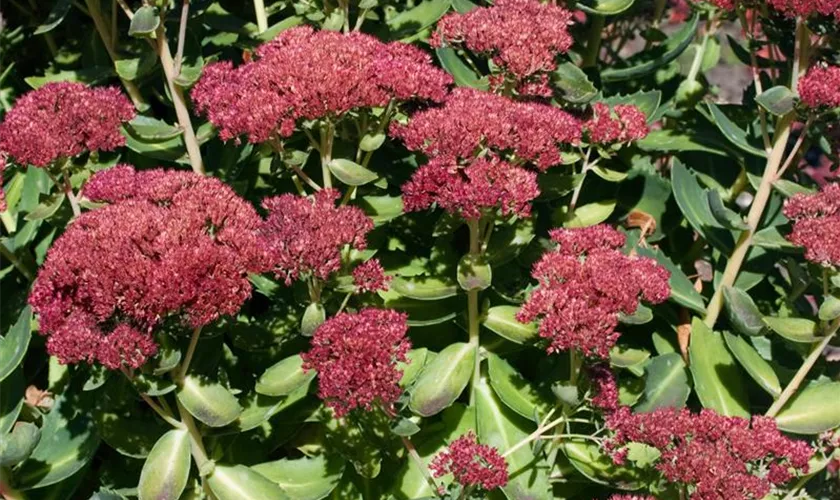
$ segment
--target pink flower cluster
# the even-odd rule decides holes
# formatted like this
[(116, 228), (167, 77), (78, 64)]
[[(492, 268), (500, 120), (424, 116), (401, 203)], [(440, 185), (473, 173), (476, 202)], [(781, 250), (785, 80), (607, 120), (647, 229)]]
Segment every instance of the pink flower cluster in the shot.
[(165, 320), (174, 316), (193, 328), (205, 325), (223, 316), (236, 313), (252, 292), (246, 273), (263, 271), (264, 263), (257, 235), (260, 219), (255, 210), (219, 180), (190, 173), (160, 169), (138, 172), (126, 164), (93, 175), (84, 192), (87, 198), (112, 204), (78, 217), (52, 246), (30, 293), (29, 302), (40, 317), (40, 332), (48, 336), (47, 349), (64, 363), (98, 362), (113, 370), (124, 366), (139, 367), (157, 351), (151, 331)]
[(661, 408), (649, 413), (633, 413), (629, 407), (622, 407), (606, 417), (607, 427), (614, 433), (607, 444), (617, 463), (624, 463), (626, 452), (622, 447), (631, 442), (642, 443), (656, 448), (662, 453), (655, 466), (667, 481), (689, 486), (692, 492), (690, 496), (693, 500), (758, 500), (764, 498), (774, 485), (780, 485), (792, 479), (794, 472), (806, 472), (813, 451), (806, 442), (789, 439), (779, 432), (773, 419), (757, 415), (750, 420), (738, 417), (724, 417), (707, 408), (696, 414), (687, 409)]
[(315, 31), (309, 27), (297, 27), (282, 32), (278, 37), (258, 48), (255, 59), (234, 68), (230, 62), (222, 62), (207, 66), (201, 79), (192, 90), (192, 98), (198, 111), (206, 114), (219, 129), (221, 138), (226, 140), (244, 135), (253, 143), (263, 142), (275, 137), (289, 137), (299, 119), (337, 118), (354, 109), (385, 106), (392, 101), (422, 100), (443, 101), (452, 81), (449, 75), (432, 65), (430, 56), (414, 46), (397, 42), (386, 44), (372, 36), (355, 32), (345, 34), (329, 31)]
[(619, 405), (619, 390), (614, 376), (608, 364), (602, 363), (589, 366), (586, 371), (592, 387), (592, 406), (606, 412), (612, 412), (618, 409)]
[(402, 374), (395, 364), (407, 361), (406, 354), (412, 345), (406, 337), (407, 327), (407, 315), (391, 310), (367, 308), (355, 314), (343, 313), (334, 316), (317, 328), (311, 341), (312, 349), (302, 354), (304, 370), (316, 370), (318, 374), (318, 395), (335, 413), (339, 419), (358, 407), (370, 411), (376, 404), (381, 405), (386, 412), (392, 412), (394, 404), (403, 392), (398, 384)]
[(14, 162), (22, 165), (31, 164), (42, 168), (57, 160), (76, 156), (86, 151), (109, 151), (125, 144), (125, 139), (120, 130), (122, 123), (129, 121), (135, 116), (135, 111), (130, 101), (115, 87), (92, 88), (80, 83), (54, 82), (45, 85), (22, 96), (0, 124), (0, 151), (9, 155)]
[(432, 46), (462, 45), (474, 53), (489, 56), (495, 65), (518, 84), (522, 93), (550, 96), (545, 74), (556, 69), (556, 55), (567, 52), (573, 42), (568, 26), (572, 23), (572, 13), (557, 5), (536, 0), (498, 0), (490, 7), (473, 9), (466, 14), (452, 13), (440, 20), (431, 41)]
[(463, 167), (444, 158), (434, 159), (417, 170), (409, 181), (402, 186), (404, 207), (408, 211), (424, 210), (435, 204), (451, 213), (456, 213), (467, 219), (476, 219), (481, 217), (483, 209), (492, 209), (499, 208), (504, 215), (515, 214), (526, 218), (530, 213), (530, 202), (539, 195), (536, 173), (491, 156), (486, 158), (479, 158)]
[(604, 224), (578, 229), (555, 229), (549, 233), (558, 246), (555, 250), (545, 253), (532, 269), (532, 275), (538, 282), (538, 286), (520, 310), (516, 318), (523, 324), (540, 319), (539, 335), (549, 340), (547, 351), (551, 353), (576, 348), (586, 355), (606, 358), (620, 335), (616, 330), (619, 313), (632, 314), (637, 308), (641, 299), (654, 304), (665, 301), (670, 296), (669, 272), (650, 258), (623, 255), (619, 250), (625, 242), (625, 236), (613, 228)]
[(798, 17), (796, 16), (806, 17), (815, 14), (826, 15), (824, 16), (832, 15), (836, 18), (840, 19), (840, 0), (767, 0), (767, 4), (776, 10), (790, 17)]
[(595, 144), (602, 144), (625, 143), (642, 139), (649, 133), (646, 116), (638, 107), (631, 105), (616, 105), (612, 109), (605, 103), (595, 103), (592, 107), (592, 117), (583, 125), (589, 142)]
[(820, 192), (812, 194), (797, 194), (787, 200), (784, 209), (784, 215), (793, 221), (793, 230), (787, 237), (792, 243), (805, 248), (805, 259), (825, 266), (834, 265), (840, 265), (840, 184), (831, 183), (825, 185)]
[(379, 260), (374, 258), (367, 261), (359, 265), (353, 270), (352, 274), (356, 290), (361, 293), (368, 292), (387, 291), (392, 277), (385, 275), (384, 270)]
[(450, 443), (449, 447), (434, 458), (429, 467), (435, 477), (440, 477), (452, 472), (456, 482), (465, 487), (478, 487), (485, 491), (490, 491), (496, 488), (505, 486), (508, 481), (508, 464), (495, 447), (479, 444), (474, 433), (471, 431)]
[(336, 190), (324, 189), (309, 197), (287, 194), (265, 199), (262, 204), (268, 213), (262, 228), (262, 235), (265, 241), (266, 251), (271, 269), (289, 285), (298, 278), (312, 276), (325, 280), (333, 273), (339, 270), (342, 264), (341, 251), (346, 244), (360, 251), (366, 248), (366, 234), (373, 229), (373, 222), (358, 207), (344, 206), (336, 207), (335, 203), (341, 194)]
[(5, 197), (5, 193), (3, 189), (3, 175), (5, 170), (6, 164), (6, 158), (0, 153), (0, 212), (5, 211), (7, 208)]
[(831, 108), (840, 107), (840, 66), (813, 66), (799, 81), (798, 87), (801, 101), (806, 105), (812, 108), (828, 107)]
[(643, 495), (621, 494), (615, 494), (611, 496), (610, 495), (609, 500), (656, 500), (655, 497), (648, 495)]
[(471, 160), (485, 149), (498, 154), (511, 153), (519, 159), (533, 162), (541, 172), (561, 162), (561, 146), (578, 145), (582, 136), (582, 123), (579, 118), (556, 107), (544, 104), (519, 102), (500, 96), (472, 89), (458, 88), (453, 91), (442, 106), (414, 114), (406, 125), (394, 123), (390, 131), (392, 136), (403, 140), (406, 146), (412, 150), (421, 151), (431, 157), (441, 157), (453, 162), (460, 160)]

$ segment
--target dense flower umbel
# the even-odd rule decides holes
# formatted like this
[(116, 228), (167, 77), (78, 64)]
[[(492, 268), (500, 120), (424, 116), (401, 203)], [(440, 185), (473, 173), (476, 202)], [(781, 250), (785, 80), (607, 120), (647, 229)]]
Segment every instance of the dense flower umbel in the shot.
[(819, 193), (809, 194), (797, 194), (787, 200), (784, 209), (784, 215), (793, 221), (793, 229), (787, 238), (793, 243), (805, 248), (805, 258), (813, 262), (824, 265), (840, 265), (840, 184), (832, 183), (825, 185)]
[(607, 364), (595, 364), (588, 367), (586, 371), (591, 384), (591, 402), (593, 406), (607, 412), (611, 412), (617, 410), (619, 406), (619, 390), (614, 375)]
[(478, 444), (475, 434), (471, 431), (450, 443), (449, 447), (434, 458), (429, 467), (435, 477), (443, 476), (452, 473), (456, 482), (465, 487), (475, 486), (487, 491), (507, 485), (508, 479), (508, 464), (495, 448), (487, 445)]
[(613, 434), (607, 444), (608, 449), (614, 450), (614, 459), (619, 463), (623, 462), (625, 453), (619, 449), (629, 442), (642, 443), (656, 448), (662, 453), (655, 466), (668, 482), (689, 485), (691, 500), (756, 500), (764, 498), (774, 486), (788, 482), (793, 476), (793, 472), (807, 472), (809, 460), (814, 451), (804, 442), (790, 439), (778, 432), (774, 419), (755, 415), (751, 421), (745, 418), (722, 416), (707, 408), (696, 414), (687, 409), (662, 408), (649, 413), (635, 413), (628, 407), (622, 407), (617, 411), (606, 416), (606, 423)]
[(794, 17), (798, 16), (805, 17), (815, 14), (828, 15), (833, 15), (840, 19), (840, 0), (767, 0), (767, 3), (776, 10), (790, 17)]
[(320, 279), (326, 279), (341, 267), (341, 250), (346, 244), (360, 251), (366, 248), (366, 234), (373, 229), (373, 222), (358, 207), (344, 206), (336, 207), (335, 203), (341, 194), (336, 190), (326, 188), (309, 197), (287, 194), (263, 200), (263, 207), (269, 212), (261, 231), (266, 241), (269, 264), (277, 276), (283, 278), (288, 286), (299, 277), (305, 278), (312, 275)]
[[(462, 45), (474, 53), (489, 56), (496, 65), (520, 84), (532, 80), (531, 76), (556, 70), (556, 56), (567, 51), (574, 42), (568, 28), (572, 21), (572, 12), (551, 3), (544, 3), (537, 0), (497, 0), (492, 7), (473, 9), (466, 14), (452, 13), (441, 19), (431, 40), (432, 46)], [(545, 81), (537, 77), (537, 89), (545, 88)], [(533, 89), (529, 91), (527, 85), (521, 89), (528, 93), (534, 93)]]
[(486, 148), (499, 154), (512, 153), (519, 159), (531, 161), (542, 171), (561, 162), (561, 146), (579, 144), (581, 137), (581, 120), (573, 115), (553, 106), (543, 104), (517, 102), (504, 97), (472, 89), (458, 88), (452, 92), (442, 107), (430, 109), (413, 115), (407, 125), (395, 124), (391, 127), (391, 135), (403, 140), (409, 149), (421, 151), (430, 156), (446, 158), (453, 162), (457, 160), (470, 160)]
[(255, 59), (234, 68), (229, 61), (210, 65), (192, 91), (192, 97), (198, 111), (206, 114), (220, 130), (220, 136), (226, 140), (245, 135), (251, 143), (263, 142), (275, 136), (285, 137), (292, 133), (298, 119), (335, 118), (358, 108), (383, 107), (392, 101), (422, 100), (443, 101), (452, 81), (449, 75), (432, 65), (430, 57), (419, 48), (398, 42), (386, 44), (371, 36), (355, 32), (345, 34), (329, 31), (314, 31), (309, 27), (296, 27), (283, 32), (276, 38), (258, 48)]
[(483, 209), (500, 209), (504, 215), (513, 214), (525, 217), (530, 214), (530, 202), (539, 195), (536, 173), (514, 165), (494, 157), (477, 159), (462, 167), (445, 158), (434, 159), (417, 170), (409, 181), (402, 186), (404, 207), (408, 211), (424, 210), (435, 204), (451, 213), (459, 214), (466, 219), (478, 219)]
[(122, 123), (129, 121), (136, 115), (131, 102), (115, 87), (92, 88), (80, 83), (53, 82), (27, 93), (18, 100), (0, 125), (0, 151), (7, 153), (13, 161), (21, 165), (30, 164), (43, 168), (58, 159), (73, 157), (87, 151), (109, 151), (125, 144), (125, 139), (120, 130)]
[(633, 105), (616, 105), (612, 109), (605, 103), (595, 103), (592, 108), (592, 117), (583, 125), (590, 143), (604, 144), (617, 143), (624, 143), (642, 139), (648, 134), (649, 130), (646, 122), (647, 118), (641, 110)]
[(406, 354), (412, 345), (406, 337), (408, 315), (391, 310), (367, 308), (355, 314), (343, 313), (334, 316), (317, 328), (311, 341), (311, 349), (301, 355), (304, 361), (303, 369), (318, 371), (318, 395), (335, 413), (339, 418), (358, 408), (370, 410), (376, 405), (381, 405), (387, 412), (392, 412), (394, 404), (403, 392), (398, 384), (403, 374), (397, 367), (397, 362), (407, 362)]
[(352, 275), (357, 292), (366, 292), (387, 291), (392, 277), (385, 275), (384, 270), (379, 260), (374, 258), (367, 261), (359, 265), (354, 269)]
[(826, 107), (840, 107), (840, 67), (836, 66), (814, 66), (808, 70), (807, 74), (800, 79), (798, 87), (801, 101), (808, 106), (813, 108)]
[(53, 245), (30, 293), (29, 302), (40, 316), (40, 332), (49, 336), (46, 349), (65, 363), (98, 362), (113, 370), (125, 365), (137, 368), (156, 351), (151, 331), (168, 317), (177, 316), (189, 327), (203, 326), (222, 316), (236, 313), (252, 291), (246, 273), (262, 271), (262, 257), (256, 234), (260, 220), (255, 210), (219, 180), (186, 172), (155, 170), (136, 172), (129, 166), (123, 165), (98, 173), (91, 178), (84, 192), (89, 199), (113, 203), (78, 217)]
[(669, 272), (650, 258), (623, 255), (618, 249), (624, 244), (625, 236), (606, 224), (577, 229), (558, 229), (551, 231), (551, 238), (559, 244), (555, 250), (547, 252), (533, 267), (532, 275), (539, 283), (518, 314), (516, 319), (525, 323), (540, 319), (539, 335), (549, 340), (548, 353), (575, 348), (587, 355), (606, 358), (620, 335), (616, 330), (619, 313), (632, 314), (637, 308), (641, 299), (654, 304), (665, 301), (670, 295)]

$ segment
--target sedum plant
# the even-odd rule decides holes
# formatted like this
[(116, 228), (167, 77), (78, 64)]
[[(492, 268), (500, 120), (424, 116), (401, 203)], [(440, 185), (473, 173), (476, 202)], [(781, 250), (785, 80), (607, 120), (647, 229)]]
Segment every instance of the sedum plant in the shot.
[(840, 99), (839, 0), (526, 0), (292, 1), (54, 0), (0, 5), (0, 488), (1, 499), (470, 499), (753, 500), (832, 499), (840, 496), (840, 274), (840, 192), (836, 180)]

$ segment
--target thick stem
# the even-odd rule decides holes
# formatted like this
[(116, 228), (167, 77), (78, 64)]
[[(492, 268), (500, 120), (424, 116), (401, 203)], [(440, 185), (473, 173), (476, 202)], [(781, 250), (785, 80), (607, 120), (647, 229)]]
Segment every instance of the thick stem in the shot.
[[(119, 58), (115, 48), (116, 44), (111, 38), (107, 22), (102, 14), (100, 6), (100, 0), (86, 0), (87, 7), (96, 29), (111, 60), (114, 64)], [(122, 83), (133, 103), (136, 109), (144, 109), (148, 106), (135, 83), (129, 80), (121, 79)]]
[(73, 214), (75, 219), (81, 215), (81, 210), (79, 202), (77, 197), (74, 193), (70, 181), (69, 176), (65, 170), (64, 174), (63, 190), (70, 203)]
[(324, 187), (327, 188), (332, 188), (332, 177), (329, 168), (329, 164), (332, 160), (332, 153), (335, 130), (332, 122), (327, 121), (325, 127), (322, 127), (320, 132), (321, 136), (321, 140), (319, 148), (321, 159), (322, 172)]
[(6, 247), (3, 243), (0, 243), (0, 255), (7, 260), (29, 281), (33, 281), (35, 277), (35, 271), (33, 270), (13, 252)]
[(706, 28), (701, 42), (697, 49), (688, 74), (686, 78), (687, 81), (694, 81), (696, 80), (702, 66), (702, 62), (704, 58), (707, 46), (714, 29), (712, 23), (713, 23), (712, 19), (709, 19), (706, 24)]
[(187, 351), (183, 362), (178, 372), (177, 379), (178, 382), (183, 381), (189, 369), (201, 332), (201, 327), (196, 327), (193, 331)]
[(563, 415), (547, 424), (539, 426), (535, 431), (503, 453), (502, 458), (506, 457), (512, 454), (524, 446), (539, 438), (547, 432), (562, 423), (566, 421), (566, 415)]
[(267, 15), (265, 7), (264, 0), (254, 0), (254, 6), (259, 33), (265, 32), (268, 28), (268, 22)]
[(0, 467), (0, 498), (7, 500), (25, 500), (26, 496), (21, 492), (11, 486), (8, 472), (4, 467)]
[(605, 24), (605, 17), (598, 15), (590, 15), (591, 22), (587, 36), (587, 40), (582, 62), (581, 67), (586, 68), (596, 66), (600, 51), (602, 38), (602, 34)]
[(190, 0), (183, 0), (179, 26), (179, 31), (174, 67), (174, 73), (176, 76), (180, 75), (184, 49), (186, 34), (186, 29), (189, 13)]
[(776, 400), (768, 410), (765, 415), (769, 417), (775, 417), (778, 413), (796, 392), (826, 347), (834, 337), (840, 325), (840, 318), (833, 321), (827, 329), (825, 337), (814, 346), (811, 352), (803, 362), (799, 369), (791, 380)]
[(811, 119), (809, 118), (804, 125), (793, 147), (788, 156), (778, 171), (774, 181), (781, 179), (789, 166), (790, 166), (797, 155), (806, 137), (808, 129), (811, 123)]
[(575, 209), (580, 195), (582, 191), (582, 188), (587, 172), (598, 163), (598, 159), (589, 164), (589, 156), (591, 151), (587, 150), (584, 157), (584, 164), (580, 174), (581, 178), (574, 190), (568, 207), (567, 214), (570, 218), (573, 214)]
[[(479, 291), (475, 289), (467, 291), (468, 299), (468, 322), (469, 342), (474, 348), (474, 361), (473, 374), (471, 380), (470, 405), (472, 406), (475, 400), (476, 386), (480, 378), (480, 336), (479, 313)], [(470, 219), (467, 221), (470, 237), (470, 246), (469, 255), (476, 256), (480, 254), (480, 246), (479, 223), (479, 219)]]
[(436, 483), (429, 471), (427, 466), (423, 462), (412, 442), (409, 437), (402, 437), (402, 441), (410, 457), (415, 463), (420, 470), (430, 487), (431, 487), (434, 494), (439, 494), (440, 492)]
[(194, 172), (201, 174), (205, 173), (199, 145), (191, 121), (182, 89), (174, 82), (177, 76), (175, 72), (174, 63), (165, 33), (163, 19), (157, 30), (157, 50), (174, 106), (179, 123), (183, 132), (183, 137), (190, 163)]
[[(776, 178), (781, 164), (790, 134), (790, 129), (796, 115), (793, 111), (779, 119), (774, 136), (773, 148), (768, 156), (764, 172), (759, 186), (747, 217), (748, 229), (742, 232), (731, 255), (728, 260), (721, 280), (707, 308), (704, 322), (709, 328), (713, 327), (721, 311), (723, 304), (723, 290), (727, 287), (733, 285), (750, 248), (753, 236), (757, 230), (771, 193), (772, 185)], [(794, 66), (791, 78), (791, 88), (796, 91), (798, 79), (807, 70), (808, 58), (808, 44), (809, 40), (807, 27), (798, 19)]]

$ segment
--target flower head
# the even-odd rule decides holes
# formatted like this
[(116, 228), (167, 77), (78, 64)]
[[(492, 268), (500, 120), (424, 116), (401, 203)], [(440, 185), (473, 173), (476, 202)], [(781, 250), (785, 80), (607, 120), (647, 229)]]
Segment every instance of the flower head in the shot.
[(406, 337), (407, 327), (407, 315), (391, 310), (367, 308), (355, 314), (341, 313), (331, 318), (318, 327), (311, 341), (311, 350), (302, 354), (304, 370), (316, 370), (318, 374), (318, 396), (335, 411), (336, 416), (340, 418), (356, 408), (370, 410), (378, 403), (388, 412), (392, 411), (393, 405), (403, 392), (398, 384), (403, 372), (397, 369), (397, 362), (407, 362), (406, 354), (412, 345)]
[(114, 370), (122, 365), (138, 367), (157, 351), (152, 336), (153, 328), (172, 316), (193, 328), (208, 324), (222, 316), (236, 313), (252, 291), (246, 273), (262, 271), (264, 264), (257, 234), (260, 220), (255, 210), (219, 180), (190, 173), (158, 169), (138, 172), (125, 164), (94, 174), (84, 192), (89, 199), (113, 203), (77, 218), (53, 245), (30, 293), (29, 302), (40, 317), (40, 332), (48, 337), (47, 350), (65, 363), (98, 362)]
[(615, 494), (611, 496), (610, 495), (609, 500), (656, 500), (655, 497), (648, 495), (619, 494)]
[(606, 358), (620, 335), (616, 330), (619, 313), (632, 314), (637, 308), (641, 299), (654, 304), (665, 301), (670, 295), (669, 272), (650, 258), (623, 255), (618, 249), (624, 244), (624, 235), (605, 224), (578, 229), (558, 229), (551, 232), (552, 239), (560, 245), (554, 250), (546, 253), (533, 267), (532, 276), (538, 280), (538, 286), (525, 303), (517, 316), (518, 320), (525, 323), (540, 319), (539, 335), (549, 340), (548, 353), (575, 348), (588, 355)]
[(779, 12), (789, 17), (807, 17), (814, 14), (826, 15), (832, 15), (836, 18), (840, 18), (840, 0), (767, 0), (768, 5)]
[(801, 100), (804, 104), (812, 108), (828, 107), (832, 108), (836, 107), (840, 107), (840, 66), (818, 66), (811, 67), (806, 74), (800, 78), (798, 87)]
[(456, 482), (465, 487), (476, 486), (486, 491), (507, 485), (508, 479), (508, 464), (495, 448), (487, 445), (478, 444), (475, 434), (471, 431), (451, 442), (448, 448), (434, 458), (429, 467), (435, 477), (439, 477), (452, 472)]
[(355, 288), (360, 292), (366, 292), (387, 291), (392, 277), (385, 275), (384, 270), (378, 259), (373, 258), (357, 266), (352, 272)]
[(662, 453), (654, 466), (669, 482), (687, 485), (693, 488), (692, 499), (709, 500), (758, 500), (770, 493), (772, 486), (785, 483), (792, 478), (794, 472), (808, 472), (808, 462), (814, 451), (805, 442), (789, 439), (779, 432), (773, 419), (757, 415), (750, 420), (739, 417), (724, 417), (707, 408), (696, 415), (687, 409), (662, 408), (649, 413), (634, 413), (627, 407), (623, 407), (606, 417), (607, 427), (613, 434), (607, 444), (608, 449), (615, 450), (632, 442), (645, 444), (656, 448)]
[(619, 406), (619, 390), (614, 376), (607, 363), (600, 363), (592, 365), (587, 368), (587, 374), (591, 383), (593, 392), (592, 399), (592, 405), (600, 409), (605, 412), (611, 412), (617, 410)]
[(796, 194), (786, 201), (784, 209), (784, 215), (793, 221), (793, 229), (787, 238), (793, 243), (805, 248), (805, 259), (823, 265), (840, 265), (840, 184), (832, 183), (825, 185), (819, 193), (809, 194)]
[(520, 159), (532, 162), (542, 171), (562, 162), (561, 147), (580, 143), (581, 136), (581, 121), (575, 116), (556, 107), (544, 104), (519, 102), (500, 96), (472, 89), (458, 88), (451, 93), (443, 106), (416, 113), (406, 125), (394, 124), (391, 128), (392, 135), (403, 140), (407, 147), (412, 150), (421, 151), (431, 157), (443, 157), (453, 162), (457, 160), (471, 160), (486, 149), (498, 154), (510, 152)]
[(92, 88), (80, 83), (62, 82), (53, 82), (25, 94), (18, 100), (0, 125), (0, 151), (7, 153), (15, 162), (22, 165), (31, 164), (42, 168), (59, 159), (74, 157), (86, 151), (110, 151), (125, 144), (125, 139), (120, 130), (122, 123), (129, 121), (135, 116), (135, 111), (130, 101), (115, 87)]
[(424, 210), (435, 204), (451, 213), (459, 214), (466, 219), (475, 219), (480, 217), (483, 209), (500, 209), (504, 215), (513, 214), (525, 217), (530, 214), (530, 202), (539, 195), (539, 191), (535, 173), (494, 157), (477, 159), (462, 167), (443, 158), (433, 160), (418, 169), (403, 187), (405, 209), (409, 211)]
[(4, 156), (0, 153), (0, 212), (5, 211), (7, 208), (5, 197), (5, 193), (3, 189), (3, 175), (5, 170), (6, 164), (6, 160)]
[(489, 56), (495, 65), (517, 82), (527, 84), (535, 75), (538, 82), (545, 73), (556, 70), (556, 56), (569, 50), (573, 42), (568, 26), (572, 23), (572, 12), (551, 3), (543, 3), (537, 0), (497, 0), (492, 7), (476, 8), (464, 14), (451, 13), (440, 20), (431, 41), (433, 46), (462, 45), (474, 53)]
[(312, 275), (320, 279), (326, 279), (341, 268), (341, 250), (346, 244), (360, 251), (366, 248), (366, 234), (373, 229), (373, 222), (357, 207), (334, 205), (340, 193), (332, 189), (324, 189), (309, 197), (286, 194), (263, 200), (263, 206), (268, 212), (262, 231), (267, 247), (268, 263), (275, 273), (289, 285), (297, 278)]
[(591, 143), (605, 144), (612, 143), (624, 143), (642, 139), (648, 134), (649, 130), (646, 122), (647, 118), (640, 109), (632, 105), (616, 105), (612, 109), (605, 103), (595, 103), (592, 107), (592, 116), (584, 125), (584, 129), (588, 138)]
[(330, 31), (315, 31), (309, 27), (297, 27), (285, 31), (259, 48), (254, 59), (235, 68), (228, 61), (210, 65), (192, 91), (192, 97), (199, 112), (205, 113), (220, 130), (220, 136), (225, 140), (245, 135), (253, 143), (263, 142), (277, 136), (286, 137), (293, 132), (297, 119), (312, 120), (327, 117), (334, 119), (359, 108), (384, 107), (392, 101), (427, 100), (438, 102), (444, 99), (452, 80), (449, 75), (432, 65), (430, 57), (420, 49), (400, 42), (384, 43), (372, 36), (356, 32), (344, 34)]

